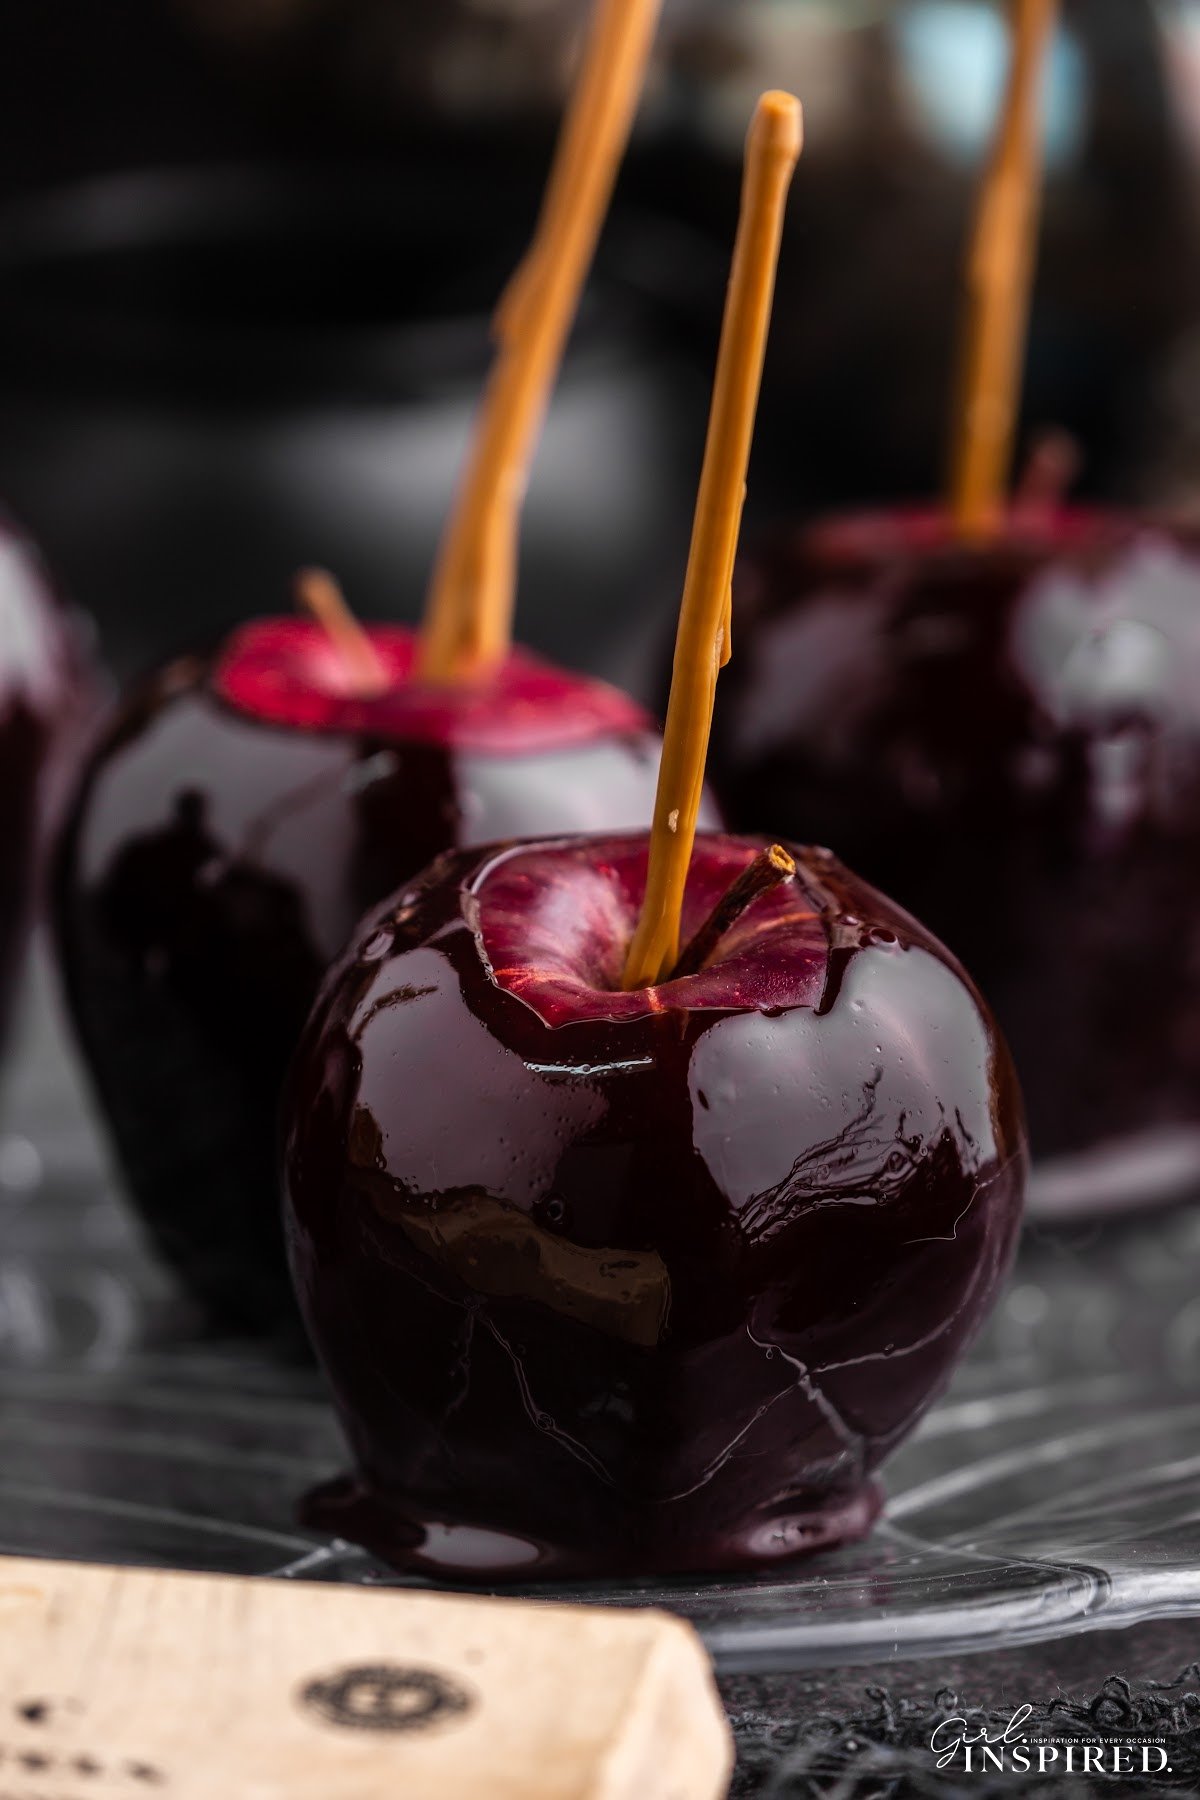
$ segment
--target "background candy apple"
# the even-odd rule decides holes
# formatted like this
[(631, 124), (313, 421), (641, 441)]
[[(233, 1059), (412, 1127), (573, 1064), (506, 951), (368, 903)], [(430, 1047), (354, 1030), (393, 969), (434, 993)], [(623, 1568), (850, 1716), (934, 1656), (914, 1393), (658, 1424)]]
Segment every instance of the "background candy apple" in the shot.
[(784, 534), (745, 564), (735, 585), (741, 655), (719, 697), (711, 770), (736, 825), (826, 840), (938, 931), (979, 980), (1012, 1045), (1028, 1100), (1037, 1171), (1031, 1197), (1045, 1210), (1073, 1210), (1200, 1189), (1200, 967), (1194, 925), (1200, 863), (1200, 568), (1192, 553), (1130, 518), (1063, 508), (1076, 456), (1056, 433), (1037, 444), (1015, 495), (1009, 489), (1040, 198), (1039, 79), (1054, 27), (1055, 0), (1016, 0), (1010, 70), (964, 275), (962, 349), (945, 504), (927, 510), (843, 518)]
[(421, 633), (360, 627), (324, 571), (306, 572), (300, 595), (318, 622), (263, 621), (236, 632), (215, 660), (177, 664), (156, 678), (121, 714), (86, 777), (64, 849), (59, 916), (68, 993), (134, 1196), (159, 1245), (218, 1319), (268, 1329), (292, 1314), (279, 1231), (275, 1159), (278, 1100), (287, 1062), (328, 960), (342, 948), (361, 913), (444, 848), (506, 834), (622, 826), (644, 818), (655, 775), (658, 741), (642, 710), (604, 685), (560, 673), (511, 647), (522, 504), (534, 451), (639, 98), (660, 0), (597, 0), (532, 243), (495, 310), (495, 357), (433, 573)]
[(1021, 1073), (1046, 1203), (1067, 1204), (1077, 1184), (1055, 1159), (1100, 1147), (1078, 1174), (1079, 1190), (1180, 1191), (1200, 1184), (1200, 980), (1195, 921), (1200, 907), (1200, 561), (1193, 547), (1154, 527), (1115, 516), (1064, 513), (967, 545), (936, 517), (891, 516), (841, 520), (786, 538), (743, 564), (738, 583), (739, 655), (718, 695), (711, 773), (734, 823), (835, 840), (848, 859), (926, 921), (966, 963), (997, 1012)]
[(182, 660), (155, 677), (118, 714), (87, 771), (62, 845), (57, 911), (61, 952), (73, 1015), (134, 1199), (160, 1247), (217, 1320), (272, 1329), (292, 1307), (279, 1237), (276, 1171), (276, 1111), (286, 1066), (327, 964), (343, 947), (362, 913), (443, 849), (509, 833), (634, 823), (644, 818), (653, 790), (660, 741), (647, 717), (615, 689), (564, 674), (517, 651), (486, 681), (433, 690), (408, 679), (415, 651), (413, 634), (380, 626), (369, 635), (390, 679), (374, 697), (355, 692), (326, 634), (314, 624), (281, 618), (244, 627), (215, 660)]

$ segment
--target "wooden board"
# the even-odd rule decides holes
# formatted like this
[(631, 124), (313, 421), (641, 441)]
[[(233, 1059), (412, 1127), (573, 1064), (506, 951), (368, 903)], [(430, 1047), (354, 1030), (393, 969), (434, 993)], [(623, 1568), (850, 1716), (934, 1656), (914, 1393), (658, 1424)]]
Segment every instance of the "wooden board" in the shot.
[(689, 1626), (659, 1611), (612, 1610), (283, 1581), (269, 1581), (0, 1558), (0, 1800), (331, 1800), (566, 1800), (718, 1800), (727, 1789), (732, 1746), (703, 1648)]

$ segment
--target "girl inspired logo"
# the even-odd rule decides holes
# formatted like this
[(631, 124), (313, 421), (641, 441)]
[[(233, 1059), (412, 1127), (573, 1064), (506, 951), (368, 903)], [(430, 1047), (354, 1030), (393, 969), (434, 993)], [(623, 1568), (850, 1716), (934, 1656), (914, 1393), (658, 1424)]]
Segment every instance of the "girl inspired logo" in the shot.
[(1054, 1737), (1043, 1735), (1027, 1736), (1023, 1728), (1033, 1713), (1032, 1705), (1019, 1706), (1003, 1730), (989, 1730), (985, 1725), (972, 1732), (964, 1715), (947, 1718), (934, 1729), (929, 1743), (939, 1770), (952, 1766), (965, 1773), (1011, 1772), (1050, 1774), (1155, 1774), (1171, 1772), (1164, 1739)]

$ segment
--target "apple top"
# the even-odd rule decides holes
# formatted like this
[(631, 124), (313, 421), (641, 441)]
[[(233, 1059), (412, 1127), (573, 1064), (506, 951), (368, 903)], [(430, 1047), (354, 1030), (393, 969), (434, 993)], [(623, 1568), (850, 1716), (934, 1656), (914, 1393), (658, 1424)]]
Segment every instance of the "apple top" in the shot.
[(995, 529), (984, 538), (963, 538), (949, 512), (934, 505), (913, 505), (830, 514), (811, 523), (800, 534), (806, 554), (815, 562), (869, 568), (926, 558), (989, 559), (1012, 556), (1039, 562), (1058, 555), (1099, 554), (1136, 535), (1141, 527), (1135, 514), (1082, 506), (1024, 507), (1014, 504)]
[[(622, 988), (621, 969), (644, 889), (649, 848), (648, 833), (519, 841), (448, 853), (365, 923), (347, 958), (372, 964), (384, 943), (466, 929), (474, 938), (476, 959), (492, 987), (518, 1000), (550, 1028), (586, 1021), (632, 1022), (672, 1012), (736, 1011), (775, 1014), (798, 1008), (826, 1013), (836, 1004), (846, 970), (856, 951), (928, 951), (949, 968), (977, 1011), (984, 1011), (967, 978), (942, 945), (910, 916), (846, 869), (828, 849), (788, 845), (796, 876), (763, 893), (731, 924), (697, 970), (637, 989)], [(685, 896), (683, 927), (688, 938), (697, 932), (735, 880), (770, 840), (705, 831), (698, 834)]]
[[(967, 1177), (949, 1221), (964, 1209), (975, 1183), (1024, 1167), (1023, 1113), (1012, 1065), (986, 1005), (956, 960), (926, 929), (823, 850), (788, 845), (797, 877), (757, 897), (697, 972), (634, 991), (620, 987), (622, 962), (644, 881), (649, 840), (646, 833), (521, 841), (447, 853), (367, 919), (327, 979), (293, 1064), (291, 1118), (297, 1120), (334, 1096), (357, 1140), (350, 1158), (401, 1181), (405, 1195), (484, 1192), (526, 1207), (558, 1182), (553, 1169), (603, 1142), (600, 1210), (636, 1209), (619, 1228), (631, 1238), (644, 1231), (660, 1180), (684, 1194), (711, 1194), (708, 1178), (671, 1136), (692, 1141), (742, 1220), (769, 1190), (777, 1199), (820, 1191), (901, 1196), (923, 1168), (942, 1156)], [(693, 932), (712, 902), (769, 841), (700, 832), (692, 860), (683, 928)]]
[(257, 720), (305, 731), (363, 735), (388, 741), (418, 742), (497, 755), (520, 755), (569, 747), (607, 736), (653, 732), (652, 718), (628, 696), (603, 682), (564, 671), (523, 649), (513, 648), (499, 665), (477, 679), (442, 686), (417, 678), (418, 638), (414, 631), (395, 625), (370, 626), (365, 633), (389, 680), (380, 693), (365, 693), (354, 687), (343, 658), (323, 627), (307, 620), (283, 617), (252, 621), (237, 629), (222, 647), (211, 674), (212, 690), (225, 704)]

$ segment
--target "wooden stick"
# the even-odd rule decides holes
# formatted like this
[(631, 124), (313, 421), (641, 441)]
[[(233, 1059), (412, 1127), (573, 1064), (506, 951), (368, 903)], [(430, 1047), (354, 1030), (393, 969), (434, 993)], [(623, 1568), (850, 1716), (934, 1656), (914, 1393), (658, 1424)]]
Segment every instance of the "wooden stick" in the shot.
[(502, 660), (510, 640), (515, 595), (520, 515), (534, 451), (632, 124), (650, 55), (662, 0), (597, 0), (582, 66), (567, 110), (534, 242), (500, 302), (494, 326), (499, 345), (460, 485), (441, 543), (427, 602), (418, 673), (427, 680), (452, 682)]
[(1028, 320), (1041, 189), (1040, 83), (1059, 0), (1013, 0), (1012, 50), (1006, 95), (978, 206), (967, 273), (967, 298), (950, 480), (949, 508), (958, 531), (975, 537), (992, 530), (1001, 515), (1009, 479)]
[(592, 40), (584, 46), (576, 87), (562, 125), (531, 244), (502, 293), (492, 316), (492, 338), (498, 344), (513, 339), (519, 332), (527, 308), (546, 272), (546, 255), (559, 241), (564, 222), (576, 203), (583, 168), (592, 153), (592, 145), (609, 102), (610, 83), (600, 78), (620, 56), (619, 30), (623, 22), (619, 11), (614, 7), (602, 16), (597, 15)]
[(624, 1609), (358, 1587), (333, 1581), (265, 1580), (0, 1558), (0, 1793), (19, 1800), (372, 1800), (467, 1800), (500, 1795), (532, 1800), (717, 1800), (727, 1792), (733, 1748), (703, 1646), (689, 1625), (652, 1608)]
[(390, 684), (389, 675), (367, 633), (348, 605), (340, 585), (332, 574), (321, 568), (309, 567), (299, 570), (294, 579), (294, 592), (297, 606), (308, 613), (325, 631), (341, 657), (354, 689), (365, 696), (383, 693)]
[(623, 972), (626, 990), (664, 980), (678, 960), (682, 904), (700, 804), (718, 670), (727, 658), (730, 582), (745, 490), (745, 480), (758, 397), (788, 188), (802, 143), (800, 104), (789, 94), (774, 92), (760, 98), (747, 141), (740, 214), (720, 342), (707, 437), (676, 642), (673, 676), (651, 834), (645, 898)]

